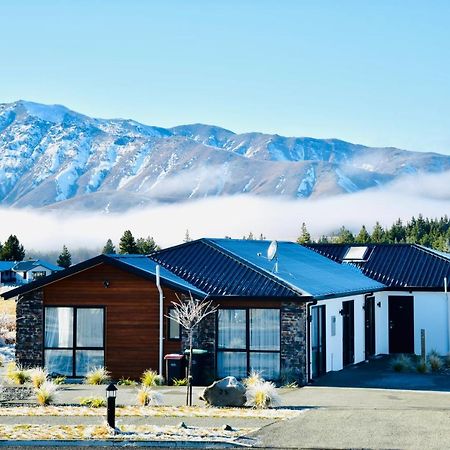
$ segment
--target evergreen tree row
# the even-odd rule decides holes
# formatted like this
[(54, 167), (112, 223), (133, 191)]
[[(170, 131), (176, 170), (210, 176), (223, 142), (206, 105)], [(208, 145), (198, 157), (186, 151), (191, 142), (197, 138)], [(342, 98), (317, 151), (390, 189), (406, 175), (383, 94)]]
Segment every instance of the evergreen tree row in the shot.
[[(320, 243), (364, 244), (375, 243), (413, 243), (418, 244), (441, 251), (450, 252), (450, 220), (447, 215), (440, 218), (430, 219), (419, 215), (418, 218), (413, 217), (405, 224), (399, 219), (389, 227), (383, 228), (379, 222), (376, 223), (370, 233), (364, 224), (356, 235), (344, 226), (330, 236), (322, 236), (315, 242)], [(297, 242), (303, 244), (314, 242), (305, 224), (303, 222)]]
[[(156, 243), (153, 237), (142, 238), (135, 239), (130, 230), (126, 230), (120, 239), (119, 244), (119, 254), (149, 254), (155, 251), (161, 249)], [(102, 251), (103, 254), (116, 254), (116, 248), (111, 239), (108, 239)]]

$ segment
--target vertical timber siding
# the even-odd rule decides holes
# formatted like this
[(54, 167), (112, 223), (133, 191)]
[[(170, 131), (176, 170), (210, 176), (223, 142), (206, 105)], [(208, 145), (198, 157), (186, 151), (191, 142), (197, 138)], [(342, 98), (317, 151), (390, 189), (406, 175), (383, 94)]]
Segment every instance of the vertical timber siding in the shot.
[[(107, 264), (101, 264), (44, 287), (44, 306), (105, 306), (105, 365), (115, 379), (122, 377), (139, 378), (143, 371), (150, 368), (158, 371), (159, 361), (159, 294), (155, 283), (150, 280), (143, 278)], [(163, 286), (165, 310), (170, 306), (170, 302), (178, 300), (174, 291)], [(177, 342), (165, 342), (164, 354), (175, 351), (180, 351), (181, 344)], [(166, 335), (167, 321), (164, 319), (164, 331)], [(109, 283), (109, 288), (103, 287), (106, 279)]]

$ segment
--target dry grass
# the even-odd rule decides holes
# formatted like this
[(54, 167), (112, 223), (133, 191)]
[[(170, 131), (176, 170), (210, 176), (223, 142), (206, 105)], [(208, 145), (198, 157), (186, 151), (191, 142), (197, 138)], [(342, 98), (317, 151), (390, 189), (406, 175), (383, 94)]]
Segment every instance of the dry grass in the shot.
[(146, 387), (159, 386), (164, 384), (164, 378), (155, 371), (151, 369), (145, 370), (141, 377), (141, 381), (142, 385)]
[(58, 388), (57, 385), (50, 381), (46, 381), (41, 384), (39, 388), (35, 389), (36, 400), (40, 406), (45, 406), (50, 405), (55, 399)]
[(0, 314), (5, 314), (15, 316), (16, 312), (16, 303), (14, 299), (11, 299), (7, 300), (0, 300)]
[(145, 386), (144, 386), (139, 389), (137, 396), (137, 400), (139, 405), (144, 406), (159, 406), (163, 404), (163, 395), (155, 390)]
[(6, 378), (11, 382), (18, 385), (22, 385), (29, 381), (30, 381), (30, 375), (28, 370), (24, 369), (20, 366), (16, 365), (13, 361), (7, 364), (6, 373)]
[(262, 382), (256, 382), (248, 387), (246, 393), (247, 400), (246, 405), (255, 408), (263, 409), (278, 406), (280, 405), (281, 401), (280, 397), (278, 395), (275, 385), (270, 382), (264, 381)]
[(98, 367), (93, 369), (86, 374), (85, 379), (86, 384), (91, 385), (99, 385), (108, 383), (110, 380), (110, 373), (103, 367)]
[[(191, 407), (183, 406), (179, 407), (169, 406), (142, 407), (134, 406), (116, 407), (116, 417), (129, 417), (133, 416), (142, 417), (201, 417), (232, 418), (286, 419), (297, 417), (303, 412), (301, 411), (292, 409), (260, 409), (256, 410), (251, 408), (225, 408), (203, 407)], [(90, 408), (79, 406), (50, 406), (44, 407), (4, 407), (0, 408), (0, 416), (74, 416), (104, 416), (104, 410), (96, 408)]]
[(40, 367), (35, 367), (37, 368), (31, 369), (28, 371), (30, 378), (34, 388), (38, 389), (48, 378), (48, 372), (44, 369)]

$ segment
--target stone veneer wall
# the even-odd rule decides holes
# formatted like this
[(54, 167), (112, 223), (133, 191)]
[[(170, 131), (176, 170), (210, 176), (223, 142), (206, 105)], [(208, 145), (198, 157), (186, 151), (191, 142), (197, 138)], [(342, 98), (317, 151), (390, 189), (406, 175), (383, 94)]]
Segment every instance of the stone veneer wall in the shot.
[(284, 383), (295, 381), (300, 385), (305, 385), (307, 382), (307, 375), (306, 371), (307, 361), (307, 341), (306, 337), (307, 315), (306, 303), (294, 302), (283, 302), (281, 308), (281, 382)]
[(43, 366), (43, 332), (44, 328), (43, 319), (43, 290), (39, 289), (19, 296), (17, 301), (16, 312), (16, 363), (26, 368), (39, 366)]
[[(280, 362), (281, 366), (281, 382), (284, 383), (295, 381), (300, 385), (305, 385), (307, 381), (306, 364), (307, 366), (307, 344), (306, 340), (307, 312), (306, 304), (298, 302), (282, 302), (280, 310), (281, 322)], [(194, 348), (199, 348), (208, 350), (208, 355), (205, 361), (205, 369), (207, 374), (214, 378), (216, 373), (215, 361), (216, 341), (216, 318), (217, 314), (207, 316), (201, 324), (194, 338)], [(183, 329), (183, 349), (187, 348), (187, 335)]]

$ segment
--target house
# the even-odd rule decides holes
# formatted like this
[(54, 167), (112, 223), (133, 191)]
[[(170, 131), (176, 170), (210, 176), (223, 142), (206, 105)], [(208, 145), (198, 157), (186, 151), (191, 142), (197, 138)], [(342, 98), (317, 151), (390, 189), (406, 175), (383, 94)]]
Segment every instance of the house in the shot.
[(17, 262), (7, 261), (0, 261), (0, 285), (20, 285), (28, 283), (35, 280), (40, 277), (44, 277), (56, 272), (64, 269), (60, 267), (39, 259), (31, 259)]
[(366, 276), (386, 285), (386, 290), (375, 293), (376, 353), (410, 353), (421, 354), (423, 343), (427, 352), (433, 350), (443, 355), (450, 353), (450, 300), (447, 291), (447, 284), (450, 279), (450, 254), (436, 251), (416, 244), (376, 244), (360, 245), (338, 244), (311, 244), (307, 246), (320, 254), (343, 265), (358, 267)]
[[(359, 269), (334, 262), (312, 250), (291, 242), (279, 242), (276, 248), (267, 241), (220, 239), (200, 239), (153, 253), (148, 257), (140, 255), (101, 255), (4, 294), (6, 299), (17, 295), (17, 361), (26, 366), (45, 365), (49, 371), (73, 377), (83, 376), (89, 368), (104, 364), (116, 379), (122, 377), (138, 378), (146, 368), (159, 369), (162, 354), (181, 351), (183, 346), (181, 329), (172, 321), (160, 318), (168, 313), (172, 302), (184, 295), (211, 299), (218, 308), (216, 314), (208, 316), (202, 323), (196, 337), (195, 345), (208, 351), (203, 370), (214, 378), (231, 375), (244, 378), (251, 369), (260, 370), (267, 379), (294, 379), (302, 384), (328, 370), (338, 370), (348, 364), (366, 359), (364, 305), (386, 286), (362, 274)], [(158, 270), (163, 299), (162, 305), (157, 284)]]
[[(4, 299), (18, 296), (16, 312), (17, 320), (16, 361), (26, 367), (45, 366), (50, 373), (73, 377), (83, 377), (92, 367), (107, 366), (114, 378), (127, 377), (137, 379), (145, 369), (152, 368), (158, 369), (161, 360), (159, 350), (160, 296), (156, 282), (157, 276), (156, 263), (143, 255), (100, 255), (2, 294)], [(177, 301), (177, 295), (186, 295), (190, 292), (198, 298), (203, 298), (206, 294), (161, 267), (160, 274), (160, 283), (164, 292), (164, 310), (168, 311), (172, 301)], [(165, 339), (163, 351), (169, 353), (181, 350), (181, 337), (179, 327), (163, 319)]]

